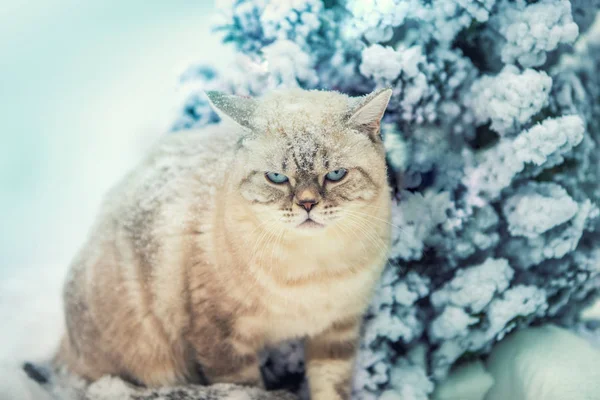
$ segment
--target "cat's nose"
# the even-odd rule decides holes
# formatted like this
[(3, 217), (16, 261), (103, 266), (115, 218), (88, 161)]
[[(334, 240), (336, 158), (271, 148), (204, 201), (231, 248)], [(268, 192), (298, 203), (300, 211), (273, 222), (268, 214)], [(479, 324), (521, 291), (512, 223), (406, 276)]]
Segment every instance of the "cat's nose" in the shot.
[(317, 200), (313, 199), (303, 199), (298, 202), (298, 205), (302, 207), (308, 212), (318, 203)]
[(295, 196), (295, 200), (298, 205), (302, 207), (308, 212), (321, 200), (321, 198), (316, 187), (302, 187), (298, 189)]

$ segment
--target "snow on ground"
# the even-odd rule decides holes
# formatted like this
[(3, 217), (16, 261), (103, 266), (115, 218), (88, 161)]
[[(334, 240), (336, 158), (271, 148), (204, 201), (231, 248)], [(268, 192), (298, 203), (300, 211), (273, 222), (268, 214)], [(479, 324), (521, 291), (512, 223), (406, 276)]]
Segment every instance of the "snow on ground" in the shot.
[(278, 391), (266, 392), (261, 389), (225, 384), (217, 384), (209, 386), (202, 386), (192, 385), (150, 389), (135, 387), (115, 377), (104, 377), (88, 386), (78, 379), (70, 376), (54, 376), (50, 382), (41, 386), (29, 379), (22, 370), (4, 368), (0, 368), (0, 399), (5, 400), (175, 400), (296, 400), (296, 396), (284, 391)]
[[(22, 364), (22, 360), (43, 360), (49, 357), (56, 346), (63, 330), (63, 316), (61, 302), (62, 273), (65, 269), (64, 266), (47, 265), (16, 272), (0, 280), (0, 320), (2, 321), (0, 355), (0, 365), (7, 365), (16, 366)], [(34, 276), (31, 271), (36, 271)]]

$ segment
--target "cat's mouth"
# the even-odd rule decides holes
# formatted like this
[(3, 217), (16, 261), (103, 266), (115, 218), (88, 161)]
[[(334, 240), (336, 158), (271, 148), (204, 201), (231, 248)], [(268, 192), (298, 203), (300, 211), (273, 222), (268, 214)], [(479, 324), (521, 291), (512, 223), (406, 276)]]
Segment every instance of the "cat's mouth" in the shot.
[(325, 226), (324, 225), (313, 220), (310, 217), (308, 218), (298, 225), (299, 228), (307, 228), (311, 229), (316, 228), (322, 228)]

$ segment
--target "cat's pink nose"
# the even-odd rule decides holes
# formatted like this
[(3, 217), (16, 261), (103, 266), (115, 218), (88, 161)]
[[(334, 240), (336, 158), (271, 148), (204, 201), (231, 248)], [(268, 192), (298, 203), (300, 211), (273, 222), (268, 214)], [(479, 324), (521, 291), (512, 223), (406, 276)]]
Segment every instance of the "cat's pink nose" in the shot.
[(302, 200), (298, 202), (298, 206), (299, 205), (305, 209), (308, 213), (317, 203), (317, 201), (313, 199), (305, 199), (307, 200)]

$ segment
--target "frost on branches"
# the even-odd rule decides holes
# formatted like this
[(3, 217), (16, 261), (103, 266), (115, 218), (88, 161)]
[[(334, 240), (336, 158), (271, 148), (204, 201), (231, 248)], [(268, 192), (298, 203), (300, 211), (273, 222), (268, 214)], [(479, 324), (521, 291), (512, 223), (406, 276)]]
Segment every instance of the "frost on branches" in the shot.
[[(390, 259), (366, 317), (355, 382), (355, 399), (426, 399), (451, 368), (470, 358), (484, 357), (508, 332), (548, 320), (574, 327), (579, 311), (595, 297), (600, 286), (600, 24), (592, 22), (600, 2), (593, 0), (296, 0), (221, 0), (217, 28), (240, 55), (237, 65), (220, 72), (205, 66), (192, 66), (181, 80), (188, 96), (173, 130), (218, 122), (201, 91), (217, 89), (243, 95), (258, 95), (280, 86), (337, 90), (353, 95), (363, 95), (378, 87), (392, 87), (393, 95), (382, 129), (388, 153), (391, 179), (395, 182), (394, 231)], [(301, 345), (287, 344), (264, 359), (264, 368), (271, 385), (293, 383), (301, 389)]]

